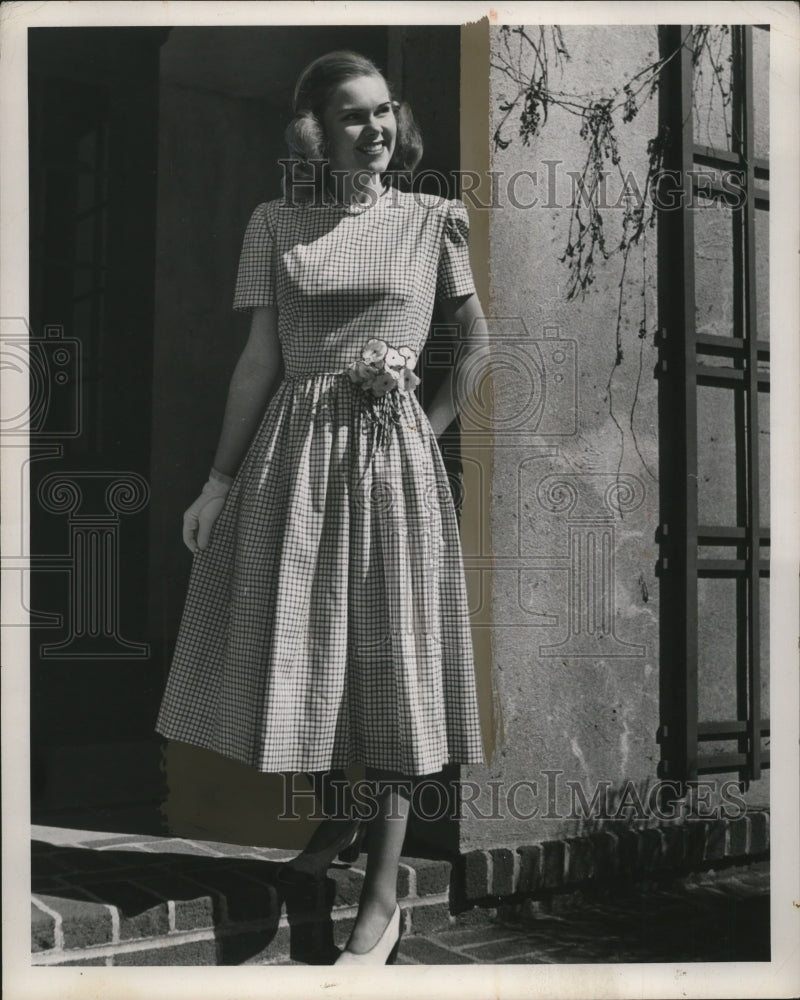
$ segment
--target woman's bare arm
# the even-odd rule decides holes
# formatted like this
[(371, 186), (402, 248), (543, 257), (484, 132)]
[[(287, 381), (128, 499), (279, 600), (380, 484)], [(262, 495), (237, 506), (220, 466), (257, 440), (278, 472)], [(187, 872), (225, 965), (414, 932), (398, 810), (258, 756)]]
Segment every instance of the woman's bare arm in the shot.
[(220, 438), (213, 464), (214, 468), (224, 475), (235, 476), (270, 399), (277, 388), (283, 369), (283, 362), (278, 334), (278, 315), (276, 307), (258, 307), (253, 309), (249, 338), (239, 358), (231, 378)]
[(440, 300), (444, 322), (458, 328), (458, 351), (455, 365), (449, 370), (427, 408), (427, 415), (437, 439), (446, 430), (462, 407), (465, 400), (488, 373), (489, 355), (489, 342), (488, 329), (480, 302), (475, 293), (465, 297), (444, 299)]

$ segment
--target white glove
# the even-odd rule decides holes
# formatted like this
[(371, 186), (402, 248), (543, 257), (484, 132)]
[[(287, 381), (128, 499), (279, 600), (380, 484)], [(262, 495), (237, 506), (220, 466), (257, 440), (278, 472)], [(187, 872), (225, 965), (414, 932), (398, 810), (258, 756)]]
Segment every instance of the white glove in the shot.
[(197, 500), (185, 511), (183, 518), (183, 540), (192, 553), (196, 554), (206, 548), (211, 530), (221, 511), (233, 480), (231, 476), (225, 476), (212, 468), (209, 478)]

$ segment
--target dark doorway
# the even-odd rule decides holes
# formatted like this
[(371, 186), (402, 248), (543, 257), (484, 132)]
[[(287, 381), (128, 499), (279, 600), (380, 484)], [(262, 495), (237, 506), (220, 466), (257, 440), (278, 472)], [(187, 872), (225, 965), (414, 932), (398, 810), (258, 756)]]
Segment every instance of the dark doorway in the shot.
[(29, 29), (30, 309), (32, 364), (31, 396), (43, 400), (32, 425), (30, 474), (32, 579), (31, 686), (32, 784), (34, 822), (75, 821), (85, 808), (151, 802), (159, 791), (158, 755), (147, 726), (160, 678), (146, 624), (147, 536), (151, 438), (150, 417), (158, 116), (159, 50), (168, 33), (162, 29)]
[[(273, 844), (277, 835), (265, 822), (275, 795), (269, 776), (243, 774), (226, 761), (201, 759), (188, 748), (168, 748), (166, 760), (152, 728), (180, 617), (191, 558), (179, 535), (182, 513), (205, 481), (220, 425), (229, 377), (247, 333), (247, 319), (230, 310), (234, 278), (244, 227), (255, 205), (280, 194), (279, 164), (294, 79), (307, 61), (332, 48), (356, 48), (383, 68), (415, 110), (425, 141), (424, 169), (445, 178), (444, 195), (458, 195), (459, 135), (459, 27), (431, 26), (32, 29), (29, 33), (31, 332), (49, 379), (43, 418), (31, 434), (31, 549), (37, 568), (32, 580), (31, 691), (33, 822), (129, 830), (160, 827), (162, 806), (174, 832), (201, 829), (210, 836)], [(226, 801), (208, 797), (208, 780)], [(181, 784), (180, 802), (168, 791)]]

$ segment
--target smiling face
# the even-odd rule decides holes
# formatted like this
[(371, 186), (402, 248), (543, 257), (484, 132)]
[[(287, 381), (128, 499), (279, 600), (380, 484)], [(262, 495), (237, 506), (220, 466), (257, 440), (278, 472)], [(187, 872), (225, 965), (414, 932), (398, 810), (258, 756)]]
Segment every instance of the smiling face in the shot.
[(322, 117), (323, 125), (328, 145), (328, 156), (330, 167), (337, 171), (378, 173), (386, 170), (395, 148), (397, 133), (397, 124), (390, 95), (383, 77), (370, 75), (353, 78), (338, 85), (332, 92)]

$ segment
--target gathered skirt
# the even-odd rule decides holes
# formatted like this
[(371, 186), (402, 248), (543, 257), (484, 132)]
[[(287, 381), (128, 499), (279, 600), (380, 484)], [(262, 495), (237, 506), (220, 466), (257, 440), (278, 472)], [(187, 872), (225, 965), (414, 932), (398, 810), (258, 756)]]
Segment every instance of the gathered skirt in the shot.
[(211, 533), (207, 548), (194, 556), (182, 618), (156, 728), (165, 737), (204, 747), (265, 771), (313, 771), (359, 763), (415, 775), (434, 773), (449, 763), (484, 762), (461, 545), (451, 491), (440, 450), (424, 412), (414, 394), (400, 395), (395, 419), (380, 440), (357, 387), (339, 372), (284, 378), (268, 406)]

